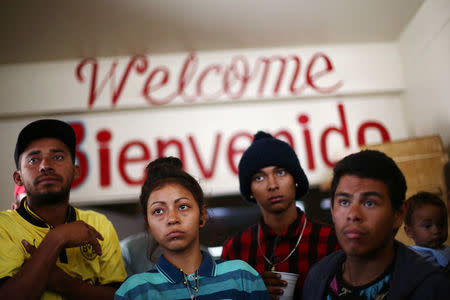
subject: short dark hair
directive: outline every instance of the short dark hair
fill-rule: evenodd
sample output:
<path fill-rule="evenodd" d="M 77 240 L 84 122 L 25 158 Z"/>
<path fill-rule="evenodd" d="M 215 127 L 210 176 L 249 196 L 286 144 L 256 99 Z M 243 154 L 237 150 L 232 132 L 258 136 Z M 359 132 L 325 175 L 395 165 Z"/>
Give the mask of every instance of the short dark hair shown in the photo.
<path fill-rule="evenodd" d="M 337 187 L 342 176 L 347 175 L 353 175 L 362 178 L 369 178 L 379 180 L 383 182 L 386 185 L 391 202 L 393 210 L 398 211 L 404 201 L 407 187 L 403 173 L 392 159 L 382 152 L 375 150 L 364 150 L 347 156 L 337 163 L 334 168 L 334 174 L 331 185 L 331 199 L 333 204 L 334 200 L 334 196 Z"/>
<path fill-rule="evenodd" d="M 442 209 L 447 219 L 447 209 L 445 204 L 441 198 L 436 195 L 432 193 L 426 192 L 419 192 L 412 196 L 407 199 L 408 209 L 405 218 L 405 225 L 412 226 L 412 216 L 415 211 L 425 205 L 431 205 L 436 206 Z"/>
<path fill-rule="evenodd" d="M 191 192 L 200 209 L 200 213 L 202 214 L 202 208 L 205 204 L 204 193 L 197 180 L 195 179 L 189 174 L 183 170 L 182 162 L 178 158 L 172 157 L 161 157 L 149 163 L 146 168 L 147 175 L 142 187 L 140 197 L 140 202 L 146 223 L 148 223 L 147 214 L 147 209 L 148 199 L 151 193 L 156 189 L 170 183 L 179 184 Z"/>

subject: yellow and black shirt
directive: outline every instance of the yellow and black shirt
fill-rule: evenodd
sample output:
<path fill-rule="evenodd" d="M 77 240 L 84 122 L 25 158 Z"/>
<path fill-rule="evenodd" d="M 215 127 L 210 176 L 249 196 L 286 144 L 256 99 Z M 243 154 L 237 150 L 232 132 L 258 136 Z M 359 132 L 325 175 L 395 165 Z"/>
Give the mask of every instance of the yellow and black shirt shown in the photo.
<path fill-rule="evenodd" d="M 98 256 L 89 245 L 63 249 L 56 262 L 57 266 L 71 276 L 92 284 L 105 285 L 123 282 L 127 276 L 122 260 L 119 240 L 111 222 L 104 215 L 91 211 L 85 211 L 69 206 L 66 223 L 81 220 L 93 227 L 104 237 L 104 241 L 99 241 L 102 248 L 102 255 Z M 18 273 L 26 259 L 30 258 L 30 255 L 23 246 L 21 241 L 26 240 L 37 248 L 52 227 L 30 209 L 26 201 L 22 201 L 20 208 L 16 210 L 9 210 L 0 212 L 0 284 L 4 281 Z M 63 299 L 60 295 L 47 290 L 41 298 L 46 300 Z"/>

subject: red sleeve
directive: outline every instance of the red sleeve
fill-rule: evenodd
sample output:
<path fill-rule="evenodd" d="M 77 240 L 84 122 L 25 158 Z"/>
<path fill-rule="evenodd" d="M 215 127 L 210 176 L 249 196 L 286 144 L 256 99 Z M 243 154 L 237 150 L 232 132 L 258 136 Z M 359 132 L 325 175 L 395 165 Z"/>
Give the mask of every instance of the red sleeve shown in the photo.
<path fill-rule="evenodd" d="M 233 255 L 233 248 L 232 246 L 233 242 L 233 238 L 230 238 L 232 239 L 228 239 L 223 245 L 223 248 L 221 256 L 221 259 L 228 260 L 230 260 L 235 259 L 235 255 Z"/>

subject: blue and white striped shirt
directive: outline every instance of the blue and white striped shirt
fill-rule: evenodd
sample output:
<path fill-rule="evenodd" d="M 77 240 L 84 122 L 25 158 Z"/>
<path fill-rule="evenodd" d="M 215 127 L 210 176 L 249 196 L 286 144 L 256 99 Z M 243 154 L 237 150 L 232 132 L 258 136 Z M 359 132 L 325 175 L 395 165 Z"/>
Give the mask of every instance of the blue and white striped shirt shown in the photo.
<path fill-rule="evenodd" d="M 202 251 L 203 257 L 202 262 L 198 270 L 198 291 L 195 299 L 270 299 L 264 283 L 258 273 L 249 265 L 245 262 L 240 260 L 234 260 L 228 261 L 220 260 L 214 261 L 210 255 Z M 184 283 L 184 277 L 182 272 L 168 261 L 167 261 L 162 254 L 155 268 L 147 272 L 134 275 L 128 278 L 117 291 L 114 299 L 118 300 L 123 299 L 191 299 L 191 295 L 187 287 Z M 194 283 L 194 274 L 187 275 L 192 287 Z"/>

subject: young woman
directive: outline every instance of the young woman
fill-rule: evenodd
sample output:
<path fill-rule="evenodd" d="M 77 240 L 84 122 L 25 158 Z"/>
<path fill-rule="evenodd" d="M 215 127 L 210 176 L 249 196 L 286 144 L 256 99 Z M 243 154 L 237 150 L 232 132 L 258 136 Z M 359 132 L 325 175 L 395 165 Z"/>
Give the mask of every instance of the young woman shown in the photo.
<path fill-rule="evenodd" d="M 256 271 L 246 263 L 240 260 L 226 261 L 214 261 L 210 255 L 200 250 L 199 237 L 199 228 L 204 227 L 207 217 L 207 213 L 202 189 L 196 180 L 190 175 L 182 170 L 182 164 L 179 159 L 172 157 L 156 159 L 147 166 L 147 177 L 141 191 L 140 200 L 148 230 L 162 248 L 163 252 L 154 269 L 147 272 L 134 275 L 128 278 L 115 294 L 115 299 L 269 299 L 266 287 Z"/>

